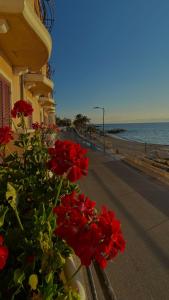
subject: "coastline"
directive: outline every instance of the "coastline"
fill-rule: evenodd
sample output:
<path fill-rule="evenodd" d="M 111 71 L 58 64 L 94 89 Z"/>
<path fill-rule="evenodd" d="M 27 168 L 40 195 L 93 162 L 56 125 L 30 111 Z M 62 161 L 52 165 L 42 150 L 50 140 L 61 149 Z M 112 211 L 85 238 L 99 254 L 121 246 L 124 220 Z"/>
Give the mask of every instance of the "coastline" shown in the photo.
<path fill-rule="evenodd" d="M 143 157 L 149 153 L 156 151 L 169 151 L 169 145 L 154 144 L 150 144 L 136 141 L 132 140 L 128 140 L 120 137 L 116 135 L 109 134 L 105 134 L 105 143 L 106 149 L 114 153 L 123 154 L 121 155 L 136 157 Z M 92 134 L 91 136 L 87 136 L 87 138 L 89 138 L 91 142 L 99 146 L 99 147 L 103 147 L 103 136 L 102 136 L 98 134 Z"/>
<path fill-rule="evenodd" d="M 139 140 L 131 139 L 120 136 L 117 134 L 113 134 L 105 133 L 105 136 L 111 137 L 117 139 L 115 138 L 125 141 L 130 142 L 134 142 L 142 144 L 152 145 L 153 147 L 153 145 L 156 146 L 165 147 L 163 146 L 168 147 L 169 147 L 169 144 L 153 143 L 143 142 L 145 141 Z"/>
<path fill-rule="evenodd" d="M 148 123 L 131 123 L 105 124 L 104 129 L 106 135 L 108 133 L 114 135 L 114 131 L 115 131 L 115 135 L 120 138 L 129 141 L 136 141 L 144 144 L 145 143 L 157 145 L 164 145 L 169 146 L 169 122 L 160 122 L 162 123 L 156 122 L 152 122 Z M 102 128 L 100 125 L 100 129 L 102 132 Z"/>
<path fill-rule="evenodd" d="M 123 140 L 116 137 L 105 136 L 105 143 L 106 147 L 105 148 L 107 153 L 114 155 L 115 160 L 121 160 L 125 163 L 143 172 L 148 175 L 153 177 L 168 185 L 169 185 L 169 146 L 167 145 L 150 144 L 145 146 L 145 144 L 137 142 Z M 86 142 L 91 149 L 95 151 L 99 149 L 99 151 L 103 152 L 103 137 L 98 134 L 86 135 L 85 136 L 74 128 L 75 132 Z"/>

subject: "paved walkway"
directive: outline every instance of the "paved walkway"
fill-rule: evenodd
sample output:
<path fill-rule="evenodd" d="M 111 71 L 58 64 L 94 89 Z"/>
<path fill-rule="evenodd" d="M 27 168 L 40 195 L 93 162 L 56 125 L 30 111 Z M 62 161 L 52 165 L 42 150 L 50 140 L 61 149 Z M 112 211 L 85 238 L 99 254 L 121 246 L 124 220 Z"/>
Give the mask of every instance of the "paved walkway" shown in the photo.
<path fill-rule="evenodd" d="M 105 155 L 96 151 L 89 151 L 90 165 L 88 176 L 80 181 L 81 190 L 97 202 L 98 209 L 103 203 L 115 211 L 117 216 L 121 220 L 123 233 L 127 242 L 127 247 L 125 253 L 117 258 L 114 262 L 109 264 L 106 271 L 115 292 L 118 300 L 169 300 L 169 187 L 151 178 L 116 159 L 116 157 Z M 80 141 L 80 139 L 69 133 L 68 137 Z"/>

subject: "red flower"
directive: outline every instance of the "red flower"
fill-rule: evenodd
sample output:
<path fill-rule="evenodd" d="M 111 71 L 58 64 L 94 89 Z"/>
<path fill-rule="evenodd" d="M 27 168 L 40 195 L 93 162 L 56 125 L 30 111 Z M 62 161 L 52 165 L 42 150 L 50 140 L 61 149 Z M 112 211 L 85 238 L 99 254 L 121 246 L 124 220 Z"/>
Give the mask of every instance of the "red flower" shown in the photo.
<path fill-rule="evenodd" d="M 2 235 L 0 235 L 0 270 L 1 270 L 5 267 L 8 256 L 8 248 L 3 245 L 4 241 L 4 239 Z"/>
<path fill-rule="evenodd" d="M 27 102 L 24 100 L 19 100 L 14 104 L 14 108 L 11 110 L 11 114 L 13 118 L 17 118 L 16 117 L 21 115 L 22 113 L 24 116 L 28 116 L 32 115 L 33 110 L 32 105 Z"/>
<path fill-rule="evenodd" d="M 49 148 L 49 153 L 51 157 L 51 159 L 49 162 L 49 167 L 52 171 L 58 175 L 62 175 L 67 172 L 67 178 L 72 182 L 79 180 L 82 175 L 87 175 L 88 167 L 88 159 L 89 158 L 85 157 L 87 150 L 83 148 L 78 144 L 74 143 L 71 141 L 63 141 L 57 140 L 55 143 L 55 148 Z"/>
<path fill-rule="evenodd" d="M 57 226 L 55 233 L 66 241 L 74 250 L 77 256 L 79 256 L 83 265 L 88 266 L 91 264 L 92 260 L 96 260 L 102 268 L 105 268 L 107 264 L 107 261 L 113 259 L 117 255 L 119 251 L 123 252 L 125 247 L 125 243 L 120 227 L 120 223 L 116 218 L 115 220 L 115 215 L 112 211 L 108 211 L 106 207 L 103 207 L 100 214 L 98 214 L 95 208 L 96 203 L 92 201 L 87 197 L 82 194 L 78 195 L 75 191 L 69 195 L 66 195 L 61 198 L 61 204 L 54 208 L 54 212 L 57 216 Z"/>
<path fill-rule="evenodd" d="M 13 139 L 12 134 L 11 128 L 9 126 L 5 126 L 5 127 L 0 128 L 0 145 L 6 145 L 9 141 Z"/>
<path fill-rule="evenodd" d="M 41 124 L 40 124 L 37 122 L 36 122 L 32 124 L 32 128 L 36 130 L 41 129 L 42 128 Z"/>

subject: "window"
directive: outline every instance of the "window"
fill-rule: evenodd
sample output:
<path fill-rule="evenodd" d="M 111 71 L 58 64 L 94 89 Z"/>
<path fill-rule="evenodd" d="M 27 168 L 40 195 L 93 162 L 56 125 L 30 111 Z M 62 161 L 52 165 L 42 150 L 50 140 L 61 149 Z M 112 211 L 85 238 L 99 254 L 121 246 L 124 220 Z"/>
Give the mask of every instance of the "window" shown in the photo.
<path fill-rule="evenodd" d="M 10 84 L 2 77 L 0 77 L 0 127 L 3 127 L 7 125 L 10 126 L 11 114 L 11 91 Z"/>

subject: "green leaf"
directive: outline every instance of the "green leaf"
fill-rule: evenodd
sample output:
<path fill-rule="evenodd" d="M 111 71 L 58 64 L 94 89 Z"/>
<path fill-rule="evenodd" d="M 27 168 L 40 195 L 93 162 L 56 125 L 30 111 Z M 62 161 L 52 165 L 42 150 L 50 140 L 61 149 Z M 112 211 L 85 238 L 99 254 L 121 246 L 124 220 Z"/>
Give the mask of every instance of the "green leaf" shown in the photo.
<path fill-rule="evenodd" d="M 7 214 L 8 208 L 9 207 L 4 207 L 3 204 L 0 209 L 0 227 L 2 227 L 4 223 L 6 212 Z"/>
<path fill-rule="evenodd" d="M 51 272 L 45 276 L 46 283 L 53 282 L 53 272 Z"/>
<path fill-rule="evenodd" d="M 15 189 L 12 185 L 12 184 L 8 182 L 7 185 L 6 199 L 14 210 L 15 210 L 17 205 L 17 200 L 16 202 L 17 198 L 17 193 Z"/>
<path fill-rule="evenodd" d="M 23 282 L 25 278 L 25 274 L 23 270 L 21 269 L 16 269 L 14 273 L 14 281 L 16 285 L 22 285 L 22 281 Z"/>

